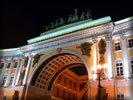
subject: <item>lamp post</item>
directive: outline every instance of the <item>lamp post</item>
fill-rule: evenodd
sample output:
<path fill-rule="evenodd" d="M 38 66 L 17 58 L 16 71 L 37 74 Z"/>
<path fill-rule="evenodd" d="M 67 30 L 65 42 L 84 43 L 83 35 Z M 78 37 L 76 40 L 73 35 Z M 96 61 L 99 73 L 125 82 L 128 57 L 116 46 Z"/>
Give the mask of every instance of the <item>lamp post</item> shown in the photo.
<path fill-rule="evenodd" d="M 101 94 L 100 93 L 101 88 L 104 88 L 101 86 L 100 79 L 101 79 L 102 74 L 104 74 L 104 70 L 105 70 L 105 68 L 108 68 L 106 67 L 106 64 L 103 64 L 101 65 L 99 64 L 97 67 L 97 68 L 92 67 L 93 74 L 98 74 L 98 100 L 101 100 Z M 96 71 L 95 70 L 96 70 Z M 94 71 L 95 71 L 95 72 Z"/>

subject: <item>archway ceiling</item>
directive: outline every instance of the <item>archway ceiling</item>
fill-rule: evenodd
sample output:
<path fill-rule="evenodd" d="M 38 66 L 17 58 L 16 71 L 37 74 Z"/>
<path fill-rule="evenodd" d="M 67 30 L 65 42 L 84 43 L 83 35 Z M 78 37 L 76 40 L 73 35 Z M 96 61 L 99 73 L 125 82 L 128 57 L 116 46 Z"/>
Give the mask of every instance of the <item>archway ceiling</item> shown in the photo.
<path fill-rule="evenodd" d="M 68 69 L 71 70 L 71 71 L 79 76 L 87 75 L 88 74 L 86 69 L 85 66 L 75 66 L 77 67 L 72 67 Z"/>

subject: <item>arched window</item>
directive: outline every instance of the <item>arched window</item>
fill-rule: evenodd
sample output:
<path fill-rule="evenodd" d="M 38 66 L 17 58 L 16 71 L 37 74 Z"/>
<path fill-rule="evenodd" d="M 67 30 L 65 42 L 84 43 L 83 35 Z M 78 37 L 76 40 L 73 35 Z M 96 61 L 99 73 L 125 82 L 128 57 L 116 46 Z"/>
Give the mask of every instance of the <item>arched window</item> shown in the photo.
<path fill-rule="evenodd" d="M 123 76 L 123 65 L 122 60 L 116 60 L 116 75 L 119 76 Z"/>

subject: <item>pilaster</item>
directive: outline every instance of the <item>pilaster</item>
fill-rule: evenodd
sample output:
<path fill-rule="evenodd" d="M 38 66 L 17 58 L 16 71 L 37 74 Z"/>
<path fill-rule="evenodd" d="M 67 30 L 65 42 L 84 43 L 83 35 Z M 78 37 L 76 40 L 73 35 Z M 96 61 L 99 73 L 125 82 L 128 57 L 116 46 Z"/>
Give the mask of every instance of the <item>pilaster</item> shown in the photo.
<path fill-rule="evenodd" d="M 25 58 L 26 57 L 22 57 L 21 63 L 17 76 L 15 85 L 18 85 L 19 80 L 22 69 L 24 64 Z"/>
<path fill-rule="evenodd" d="M 18 71 L 20 63 L 20 60 L 18 60 L 17 68 L 16 69 L 13 82 L 12 85 L 13 87 L 15 84 L 15 83 L 17 76 Z"/>
<path fill-rule="evenodd" d="M 26 69 L 25 76 L 24 75 L 23 85 L 25 85 L 27 80 L 30 67 L 30 66 L 32 59 L 32 55 L 27 56 L 29 57 L 28 62 Z"/>
<path fill-rule="evenodd" d="M 94 73 L 96 73 L 97 68 L 96 70 L 97 64 L 97 38 L 93 38 L 92 42 L 93 40 L 93 63 Z M 98 77 L 97 76 L 96 74 L 93 74 L 93 78 L 94 80 Z"/>
<path fill-rule="evenodd" d="M 126 36 L 125 38 L 124 34 L 121 34 L 120 36 L 122 44 L 122 50 L 124 63 L 124 70 L 125 74 L 124 72 L 124 78 L 126 78 L 126 79 L 130 77 L 129 69 L 128 58 L 127 54 L 126 41 Z"/>
<path fill-rule="evenodd" d="M 108 35 L 105 36 L 105 37 L 107 45 L 107 58 L 108 72 L 108 79 L 112 79 L 113 77 L 113 62 L 112 49 L 112 37 Z"/>

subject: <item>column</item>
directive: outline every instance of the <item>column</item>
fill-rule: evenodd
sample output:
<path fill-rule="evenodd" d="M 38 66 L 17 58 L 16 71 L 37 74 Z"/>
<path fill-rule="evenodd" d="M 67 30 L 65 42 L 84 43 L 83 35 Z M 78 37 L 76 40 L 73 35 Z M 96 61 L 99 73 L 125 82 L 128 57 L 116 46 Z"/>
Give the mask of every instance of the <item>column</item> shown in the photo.
<path fill-rule="evenodd" d="M 97 67 L 97 42 L 96 38 L 94 39 L 93 40 L 93 63 L 94 73 L 96 73 Z M 97 75 L 95 74 L 93 74 L 93 79 L 96 79 L 97 77 Z"/>
<path fill-rule="evenodd" d="M 25 60 L 23 56 L 22 58 L 21 65 L 20 66 L 16 80 L 15 86 L 16 85 L 18 85 L 19 80 L 20 76 L 24 63 Z"/>
<path fill-rule="evenodd" d="M 108 74 L 108 79 L 112 79 L 113 77 L 113 61 L 112 48 L 112 38 L 113 37 L 109 36 L 104 37 L 106 38 L 107 48 L 107 60 Z"/>
<path fill-rule="evenodd" d="M 18 59 L 18 63 L 15 73 L 12 85 L 13 87 L 15 84 L 15 83 L 17 76 L 18 68 L 19 70 L 20 61 Z"/>
<path fill-rule="evenodd" d="M 32 58 L 32 54 L 31 56 L 30 54 L 28 62 L 26 69 L 25 76 L 24 75 L 23 85 L 25 85 L 27 80 L 29 71 Z"/>
<path fill-rule="evenodd" d="M 9 78 L 11 74 L 13 64 L 14 62 L 12 57 L 11 62 L 10 69 L 9 69 L 6 82 L 5 86 L 7 86 L 9 82 Z"/>
<path fill-rule="evenodd" d="M 127 50 L 126 45 L 126 39 L 124 35 L 125 34 L 121 34 L 120 39 L 121 37 L 122 46 L 122 50 L 124 63 L 124 69 L 125 75 L 124 73 L 124 78 L 126 78 L 126 79 L 130 77 L 129 67 L 128 62 Z"/>
<path fill-rule="evenodd" d="M 4 71 L 6 66 L 6 62 L 7 62 L 5 58 L 4 61 L 4 65 L 1 72 L 0 79 L 0 84 L 2 84 L 2 80 L 4 75 Z"/>

